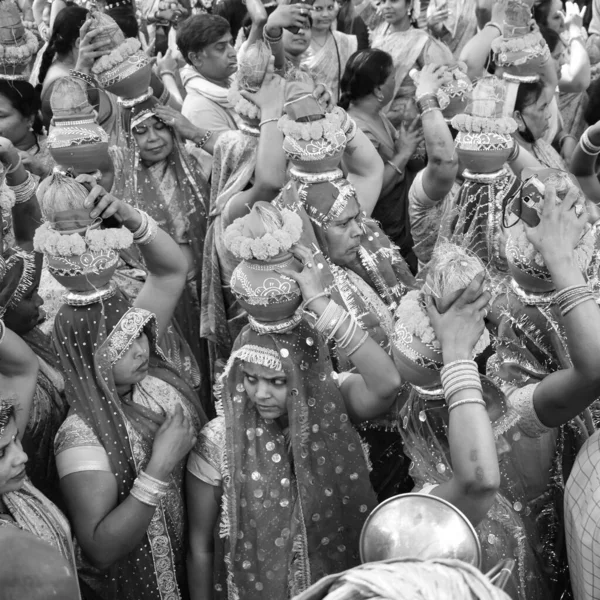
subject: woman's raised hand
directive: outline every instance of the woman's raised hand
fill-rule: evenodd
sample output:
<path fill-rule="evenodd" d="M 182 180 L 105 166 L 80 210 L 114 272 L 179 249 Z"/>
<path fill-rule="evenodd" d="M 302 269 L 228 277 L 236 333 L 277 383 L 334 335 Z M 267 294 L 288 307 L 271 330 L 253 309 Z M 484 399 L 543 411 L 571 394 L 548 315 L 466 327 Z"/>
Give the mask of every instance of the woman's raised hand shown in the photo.
<path fill-rule="evenodd" d="M 443 313 L 439 312 L 432 297 L 428 296 L 426 300 L 427 311 L 436 336 L 442 347 L 445 362 L 452 360 L 472 358 L 474 348 L 481 336 L 485 326 L 484 319 L 487 314 L 491 294 L 484 288 L 485 272 L 481 271 L 451 305 Z"/>
<path fill-rule="evenodd" d="M 308 28 L 309 24 L 308 17 L 310 11 L 309 5 L 302 3 L 296 4 L 279 4 L 275 10 L 269 15 L 266 26 L 268 31 L 292 27 L 304 28 Z"/>
<path fill-rule="evenodd" d="M 433 64 L 427 64 L 414 76 L 417 80 L 416 85 L 416 92 L 415 96 L 418 98 L 426 94 L 436 94 L 442 85 L 451 79 L 451 75 L 446 66 Z"/>
<path fill-rule="evenodd" d="M 164 123 L 170 127 L 184 139 L 191 139 L 198 133 L 198 129 L 185 117 L 178 111 L 169 106 L 158 105 L 154 109 L 157 117 Z"/>
<path fill-rule="evenodd" d="M 77 176 L 76 181 L 88 187 L 89 193 L 84 203 L 84 208 L 90 208 L 90 215 L 91 219 L 100 218 L 104 220 L 114 217 L 120 223 L 126 225 L 128 229 L 134 231 L 141 225 L 142 220 L 138 212 L 129 205 L 115 197 L 98 184 L 96 180 L 92 175 L 86 174 Z"/>
<path fill-rule="evenodd" d="M 314 252 L 302 244 L 297 244 L 291 248 L 293 255 L 305 266 L 299 274 L 289 268 L 281 268 L 276 271 L 296 281 L 299 287 L 305 302 L 306 301 L 322 293 L 326 290 L 321 277 L 321 269 L 318 268 L 318 264 L 324 261 L 323 255 L 320 251 Z"/>
<path fill-rule="evenodd" d="M 562 203 L 558 203 L 555 188 L 550 184 L 546 186 L 544 204 L 540 216 L 540 222 L 537 226 L 532 228 L 525 225 L 526 233 L 528 239 L 543 257 L 547 266 L 554 260 L 572 257 L 575 248 L 580 239 L 588 219 L 586 208 L 585 197 L 576 187 L 570 189 Z"/>
<path fill-rule="evenodd" d="M 97 36 L 107 31 L 107 27 L 100 27 L 92 31 L 89 31 L 93 21 L 87 20 L 80 29 L 80 42 L 78 50 L 78 56 L 75 70 L 89 74 L 94 63 L 99 58 L 111 52 L 110 44 L 110 40 L 94 41 Z"/>
<path fill-rule="evenodd" d="M 195 430 L 191 421 L 184 413 L 181 405 L 177 405 L 173 414 L 169 414 L 155 435 L 150 463 L 146 472 L 162 480 L 166 480 L 177 464 L 187 456 L 196 443 L 197 439 Z"/>
<path fill-rule="evenodd" d="M 568 0 L 565 4 L 565 11 L 561 13 L 563 17 L 565 28 L 572 28 L 581 29 L 583 26 L 583 21 L 586 10 L 586 5 L 580 10 L 578 5 L 574 2 Z"/>
<path fill-rule="evenodd" d="M 274 116 L 279 116 L 282 114 L 285 95 L 285 80 L 274 72 L 274 57 L 271 57 L 261 87 L 255 94 L 244 90 L 239 90 L 242 96 L 256 105 L 261 109 L 261 116 L 263 120 L 270 117 L 272 112 Z M 265 113 L 269 113 L 268 117 Z"/>

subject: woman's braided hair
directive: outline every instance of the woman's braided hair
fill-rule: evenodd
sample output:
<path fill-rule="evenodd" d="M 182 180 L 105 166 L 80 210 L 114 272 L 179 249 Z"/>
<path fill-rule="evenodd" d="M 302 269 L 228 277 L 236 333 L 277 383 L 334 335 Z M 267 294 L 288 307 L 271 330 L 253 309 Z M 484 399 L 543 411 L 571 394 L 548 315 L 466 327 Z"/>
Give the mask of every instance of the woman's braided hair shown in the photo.
<path fill-rule="evenodd" d="M 52 30 L 52 34 L 42 58 L 38 79 L 38 88 L 40 92 L 49 69 L 56 55 L 63 55 L 68 53 L 73 47 L 75 43 L 80 36 L 80 29 L 87 17 L 88 13 L 87 9 L 73 5 L 63 8 L 55 19 Z"/>

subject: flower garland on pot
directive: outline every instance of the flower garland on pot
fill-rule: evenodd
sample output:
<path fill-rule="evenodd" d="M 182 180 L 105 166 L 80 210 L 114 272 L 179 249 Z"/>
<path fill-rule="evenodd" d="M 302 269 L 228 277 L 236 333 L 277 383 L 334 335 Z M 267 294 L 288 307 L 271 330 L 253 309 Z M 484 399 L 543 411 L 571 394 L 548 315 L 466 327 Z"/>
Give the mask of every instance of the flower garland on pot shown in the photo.
<path fill-rule="evenodd" d="M 117 251 L 129 248 L 133 243 L 133 235 L 127 228 L 95 229 L 89 228 L 83 233 L 62 233 L 53 228 L 51 223 L 45 222 L 35 232 L 33 241 L 35 250 L 51 256 L 58 256 L 65 257 L 83 255 L 86 251 L 99 252 L 112 250 Z"/>
<path fill-rule="evenodd" d="M 225 246 L 237 257 L 246 260 L 268 260 L 290 250 L 293 245 L 299 241 L 302 233 L 302 220 L 300 216 L 288 209 L 281 209 L 280 213 L 281 217 L 281 226 L 277 223 L 273 223 L 274 226 L 260 237 L 254 237 L 245 219 L 238 219 L 228 226 L 225 232 L 224 239 Z"/>

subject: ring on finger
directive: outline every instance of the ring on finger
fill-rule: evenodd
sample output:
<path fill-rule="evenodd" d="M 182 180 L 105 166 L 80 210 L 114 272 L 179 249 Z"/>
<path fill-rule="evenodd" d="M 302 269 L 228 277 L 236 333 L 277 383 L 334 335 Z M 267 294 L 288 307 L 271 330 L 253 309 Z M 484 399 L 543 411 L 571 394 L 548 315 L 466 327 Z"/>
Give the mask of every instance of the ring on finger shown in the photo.
<path fill-rule="evenodd" d="M 576 204 L 574 207 L 574 210 L 577 217 L 579 217 L 585 212 L 585 208 L 580 204 Z"/>
<path fill-rule="evenodd" d="M 313 267 L 313 263 L 309 262 L 307 262 L 305 266 L 310 269 L 311 268 Z"/>

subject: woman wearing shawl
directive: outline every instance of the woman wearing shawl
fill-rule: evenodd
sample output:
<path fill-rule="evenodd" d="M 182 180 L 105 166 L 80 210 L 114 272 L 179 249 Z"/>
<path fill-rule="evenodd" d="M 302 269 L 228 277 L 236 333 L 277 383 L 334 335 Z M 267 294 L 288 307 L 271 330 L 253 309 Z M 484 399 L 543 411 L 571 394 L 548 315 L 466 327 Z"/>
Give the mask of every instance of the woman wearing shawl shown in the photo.
<path fill-rule="evenodd" d="M 57 436 L 55 448 L 62 491 L 82 554 L 81 574 L 100 599 L 187 598 L 184 550 L 185 516 L 182 491 L 185 458 L 193 445 L 204 416 L 197 397 L 166 360 L 157 344 L 172 316 L 186 281 L 187 265 L 177 244 L 146 214 L 133 209 L 97 187 L 91 190 L 86 206 L 94 206 L 89 217 L 106 219 L 113 216 L 131 231 L 148 269 L 148 278 L 132 306 L 120 296 L 102 292 L 101 300 L 69 295 L 77 305 L 64 305 L 56 319 L 54 332 L 56 347 L 66 379 L 66 392 L 72 410 Z"/>
<path fill-rule="evenodd" d="M 526 529 L 546 578 L 553 583 L 554 594 L 547 597 L 558 598 L 570 587 L 562 527 L 564 484 L 569 475 L 575 455 L 593 428 L 588 408 L 597 397 L 599 381 L 597 359 L 599 351 L 600 311 L 595 301 L 597 296 L 598 266 L 595 254 L 596 230 L 587 224 L 588 216 L 583 195 L 570 183 L 571 189 L 559 203 L 554 186 L 547 183 L 540 224 L 532 229 L 519 221 L 508 230 L 507 254 L 512 280 L 504 293 L 495 298 L 493 311 L 500 316 L 496 353 L 488 362 L 488 374 L 501 385 L 510 407 L 520 415 L 520 436 L 511 438 L 512 454 L 522 479 L 521 494 L 515 499 L 507 495 L 512 502 L 517 501 Z"/>
<path fill-rule="evenodd" d="M 409 122 L 418 116 L 415 104 L 415 84 L 408 73 L 414 68 L 420 69 L 426 64 L 453 64 L 452 52 L 442 43 L 436 40 L 425 31 L 415 28 L 413 23 L 419 16 L 419 0 L 385 0 L 379 8 L 385 19 L 376 29 L 373 34 L 372 47 L 383 50 L 392 56 L 395 68 L 395 82 L 393 99 L 386 115 L 395 127 L 399 127 L 403 121 Z"/>
<path fill-rule="evenodd" d="M 4 323 L 0 321 L 0 380 L 3 396 L 0 400 L 0 529 L 4 527 L 15 527 L 27 531 L 52 546 L 69 564 L 73 574 L 75 574 L 75 563 L 69 523 L 61 511 L 30 482 L 26 473 L 27 454 L 23 450 L 21 439 L 26 429 L 32 403 L 37 384 L 38 361 L 32 351 L 20 337 L 5 327 Z M 4 271 L 5 265 L 2 261 L 1 267 Z"/>
<path fill-rule="evenodd" d="M 357 50 L 357 39 L 355 35 L 349 35 L 332 29 L 338 10 L 333 0 L 316 0 L 312 5 L 311 14 L 312 18 L 312 29 L 311 43 L 302 60 L 302 66 L 308 69 L 314 81 L 325 85 L 331 92 L 333 98 L 337 103 L 340 93 L 340 84 L 348 58 Z"/>
<path fill-rule="evenodd" d="M 226 597 L 244 600 L 293 597 L 323 576 L 358 564 L 358 536 L 365 518 L 375 501 L 360 440 L 351 424 L 383 414 L 393 402 L 401 382 L 389 357 L 335 301 L 327 299 L 318 268 L 321 261 L 302 245 L 292 251 L 304 267 L 291 258 L 269 278 L 282 285 L 297 282 L 315 328 L 302 321 L 276 334 L 271 332 L 287 321 L 267 322 L 258 305 L 247 307 L 254 317 L 236 340 L 234 350 L 218 386 L 223 413 L 204 428 L 198 444 L 188 461 L 188 501 L 191 523 L 189 578 L 193 599 L 213 597 L 212 580 L 215 526 L 219 523 L 220 537 L 224 539 L 227 580 L 216 580 L 215 589 L 226 590 Z M 339 342 L 347 345 L 358 374 L 335 375 L 328 352 L 320 334 L 329 335 L 334 327 Z M 251 260 L 251 265 L 269 269 L 269 261 Z M 245 220 L 252 234 L 258 229 Z"/>
<path fill-rule="evenodd" d="M 195 160 L 188 155 L 178 131 L 180 127 L 175 128 L 175 117 L 165 118 L 173 112 L 162 105 L 152 97 L 132 108 L 130 114 L 130 141 L 127 165 L 115 187 L 121 196 L 129 198 L 133 206 L 146 211 L 179 245 L 185 256 L 188 269 L 188 281 L 177 307 L 174 316 L 200 368 L 203 400 L 208 401 L 210 394 L 210 378 L 206 345 L 200 338 L 200 297 L 202 281 L 202 267 L 204 244 L 207 226 L 208 186 Z M 203 137 L 205 146 L 211 136 L 207 131 Z"/>
<path fill-rule="evenodd" d="M 417 491 L 442 497 L 459 508 L 476 528 L 482 547 L 482 568 L 485 573 L 503 559 L 515 559 L 516 565 L 507 588 L 514 600 L 544 600 L 548 591 L 527 536 L 528 532 L 523 523 L 522 506 L 524 498 L 523 479 L 511 454 L 510 440 L 520 438 L 519 414 L 510 407 L 498 386 L 479 374 L 476 361 L 490 344 L 489 334 L 483 325 L 491 295 L 487 290 L 482 294 L 485 298 L 470 315 L 463 303 L 475 286 L 485 290 L 485 272 L 482 261 L 459 246 L 445 244 L 437 247 L 429 265 L 425 284 L 421 290 L 408 292 L 398 309 L 393 348 L 394 359 L 401 376 L 413 384 L 408 400 L 402 409 L 400 421 L 405 453 L 411 462 L 410 473 Z M 483 436 L 474 456 L 492 458 L 499 469 L 494 478 L 487 480 L 473 472 L 465 442 L 474 440 L 473 436 L 464 436 L 465 431 L 476 431 Z M 450 337 L 441 326 L 454 315 L 460 322 L 454 330 L 455 338 Z M 463 358 L 450 366 L 447 356 L 451 352 Z M 486 425 L 474 423 L 474 418 L 483 418 Z M 476 397 L 481 407 L 469 405 Z M 471 343 L 465 341 L 470 335 Z"/>

